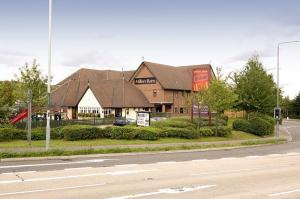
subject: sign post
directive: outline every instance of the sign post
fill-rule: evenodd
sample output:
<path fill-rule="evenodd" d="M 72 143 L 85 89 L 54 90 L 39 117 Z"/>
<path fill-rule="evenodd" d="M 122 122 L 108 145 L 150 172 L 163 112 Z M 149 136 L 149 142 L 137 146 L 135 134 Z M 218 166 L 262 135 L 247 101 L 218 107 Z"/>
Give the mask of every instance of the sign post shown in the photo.
<path fill-rule="evenodd" d="M 136 122 L 137 126 L 150 126 L 150 112 L 144 111 L 138 111 L 136 115 Z"/>

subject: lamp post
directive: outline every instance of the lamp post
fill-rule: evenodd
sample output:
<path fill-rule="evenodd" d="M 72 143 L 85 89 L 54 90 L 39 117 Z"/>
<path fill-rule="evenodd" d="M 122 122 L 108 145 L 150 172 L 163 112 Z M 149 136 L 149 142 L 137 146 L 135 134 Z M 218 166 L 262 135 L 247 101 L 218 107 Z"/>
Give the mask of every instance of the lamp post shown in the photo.
<path fill-rule="evenodd" d="M 51 41 L 52 37 L 51 39 L 52 17 L 52 0 L 49 0 L 49 21 L 48 23 L 49 27 L 48 32 L 49 30 L 48 41 L 48 74 L 47 97 L 48 101 L 47 108 L 47 116 L 46 135 L 46 150 L 48 150 L 50 146 L 50 127 L 51 113 L 50 115 L 51 108 L 51 104 L 50 100 L 51 94 Z"/>
<path fill-rule="evenodd" d="M 278 109 L 280 108 L 279 99 L 279 91 L 280 93 L 279 88 L 279 64 L 280 66 L 279 60 L 280 60 L 279 58 L 280 46 L 285 44 L 296 43 L 300 42 L 300 41 L 297 40 L 293 41 L 289 41 L 278 43 L 277 48 L 277 99 L 276 108 Z M 279 117 L 276 123 L 276 135 L 278 138 L 279 134 L 279 119 L 280 119 Z"/>

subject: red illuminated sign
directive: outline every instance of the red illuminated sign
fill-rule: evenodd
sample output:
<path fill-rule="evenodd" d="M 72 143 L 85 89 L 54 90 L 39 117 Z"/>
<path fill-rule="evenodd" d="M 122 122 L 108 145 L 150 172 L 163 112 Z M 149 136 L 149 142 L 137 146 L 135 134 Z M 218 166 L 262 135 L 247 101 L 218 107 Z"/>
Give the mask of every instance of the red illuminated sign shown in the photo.
<path fill-rule="evenodd" d="M 209 80 L 209 70 L 207 69 L 194 69 L 193 72 L 193 91 L 198 91 L 202 89 L 208 88 Z"/>

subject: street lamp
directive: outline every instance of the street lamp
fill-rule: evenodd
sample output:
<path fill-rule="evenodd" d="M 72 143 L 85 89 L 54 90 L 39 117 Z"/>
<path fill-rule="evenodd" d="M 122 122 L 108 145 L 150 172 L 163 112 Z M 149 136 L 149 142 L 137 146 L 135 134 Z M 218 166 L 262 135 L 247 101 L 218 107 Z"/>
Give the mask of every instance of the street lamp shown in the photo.
<path fill-rule="evenodd" d="M 280 46 L 284 44 L 296 43 L 300 42 L 300 40 L 296 40 L 294 41 L 289 41 L 278 43 L 277 48 L 277 103 L 276 108 L 279 109 L 280 109 L 279 98 L 279 58 Z M 279 134 L 279 117 L 276 124 L 276 135 L 278 138 Z"/>
<path fill-rule="evenodd" d="M 46 150 L 48 150 L 50 146 L 50 127 L 51 113 L 50 115 L 51 108 L 51 104 L 50 100 L 51 94 L 51 42 L 52 36 L 51 38 L 52 18 L 52 0 L 49 0 L 49 21 L 48 23 L 49 27 L 48 32 L 49 30 L 48 41 L 48 74 L 47 97 L 48 101 L 47 110 L 47 116 L 46 135 Z"/>

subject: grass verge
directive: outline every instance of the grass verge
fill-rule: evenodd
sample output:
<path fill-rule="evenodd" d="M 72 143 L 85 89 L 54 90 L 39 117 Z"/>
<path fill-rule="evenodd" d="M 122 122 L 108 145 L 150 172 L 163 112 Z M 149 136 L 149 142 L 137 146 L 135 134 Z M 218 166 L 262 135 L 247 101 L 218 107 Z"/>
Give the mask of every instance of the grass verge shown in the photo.
<path fill-rule="evenodd" d="M 250 146 L 266 144 L 280 144 L 286 142 L 286 140 L 282 138 L 277 139 L 276 137 L 272 139 L 253 140 L 249 141 L 242 141 L 238 143 L 218 144 L 207 144 L 203 145 L 199 144 L 194 144 L 173 146 L 153 147 L 120 148 L 118 147 L 114 148 L 102 149 L 96 149 L 90 148 L 92 149 L 73 150 L 73 151 L 61 149 L 55 149 L 47 151 L 27 152 L 0 152 L 0 159 L 9 158 L 32 157 L 58 156 L 84 155 L 91 154 L 99 154 L 120 153 L 143 152 L 156 152 L 161 151 L 184 150 L 199 149 L 220 148 L 229 147 Z"/>

